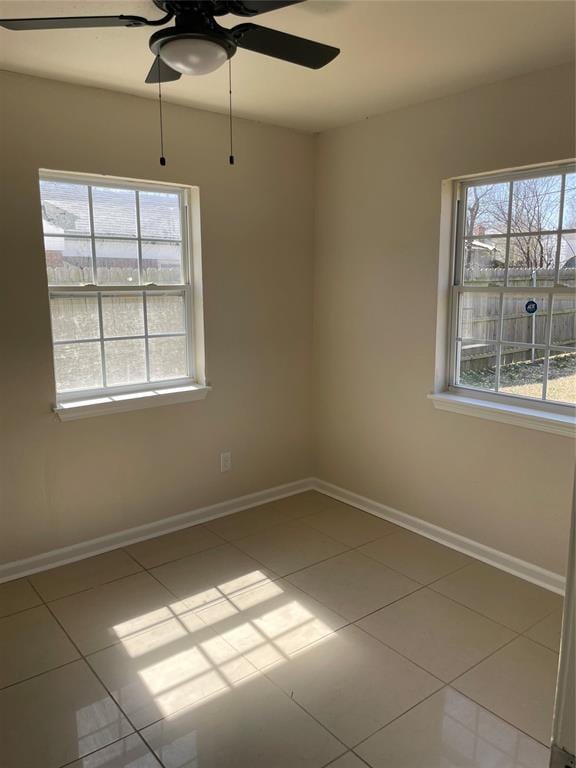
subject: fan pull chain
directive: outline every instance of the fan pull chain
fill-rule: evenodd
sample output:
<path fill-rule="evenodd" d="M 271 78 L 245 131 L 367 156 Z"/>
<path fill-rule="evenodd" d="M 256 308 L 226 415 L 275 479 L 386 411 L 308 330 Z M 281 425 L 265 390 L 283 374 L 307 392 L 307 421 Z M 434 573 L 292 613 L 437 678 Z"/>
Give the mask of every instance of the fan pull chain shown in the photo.
<path fill-rule="evenodd" d="M 232 98 L 232 78 L 231 59 L 228 59 L 229 88 L 229 132 L 230 144 L 229 165 L 235 165 L 235 159 L 233 149 L 233 121 Z"/>
<path fill-rule="evenodd" d="M 163 114 L 162 95 L 161 82 L 160 59 L 159 55 L 157 55 L 156 60 L 157 64 L 158 76 L 158 85 L 159 107 L 160 140 L 160 151 L 161 149 L 160 164 L 162 166 L 166 166 L 166 159 L 164 155 L 164 148 L 163 125 Z"/>

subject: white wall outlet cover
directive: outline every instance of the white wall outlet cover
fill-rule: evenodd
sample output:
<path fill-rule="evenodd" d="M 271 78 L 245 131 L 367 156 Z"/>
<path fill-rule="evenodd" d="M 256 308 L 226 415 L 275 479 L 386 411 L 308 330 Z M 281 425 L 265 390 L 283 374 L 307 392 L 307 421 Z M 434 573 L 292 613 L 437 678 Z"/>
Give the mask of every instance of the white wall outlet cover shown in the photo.
<path fill-rule="evenodd" d="M 231 470 L 232 463 L 231 452 L 222 452 L 220 455 L 220 472 L 227 472 Z"/>

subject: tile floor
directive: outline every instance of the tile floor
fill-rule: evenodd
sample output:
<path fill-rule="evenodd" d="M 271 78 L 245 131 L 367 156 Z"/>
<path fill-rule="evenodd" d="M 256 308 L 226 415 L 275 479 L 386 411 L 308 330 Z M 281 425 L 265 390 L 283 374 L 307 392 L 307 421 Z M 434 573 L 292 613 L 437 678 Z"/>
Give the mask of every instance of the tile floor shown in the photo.
<path fill-rule="evenodd" d="M 547 768 L 562 598 L 326 496 L 308 492 L 0 586 L 0 751 L 5 768 L 375 768 Z"/>

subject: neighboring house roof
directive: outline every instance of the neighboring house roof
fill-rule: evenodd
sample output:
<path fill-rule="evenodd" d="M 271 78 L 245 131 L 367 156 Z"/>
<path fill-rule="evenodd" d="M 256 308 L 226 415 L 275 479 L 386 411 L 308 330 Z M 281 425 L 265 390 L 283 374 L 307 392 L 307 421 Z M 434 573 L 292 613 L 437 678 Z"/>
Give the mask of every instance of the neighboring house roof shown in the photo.
<path fill-rule="evenodd" d="M 42 179 L 41 185 L 42 207 L 45 234 L 50 226 L 59 228 L 62 234 L 90 235 L 90 220 L 86 185 L 68 183 Z M 96 234 L 130 237 L 136 237 L 136 215 L 134 195 L 125 189 L 103 188 L 93 187 L 95 219 L 100 214 L 100 219 L 106 223 L 96 228 Z M 176 194 L 163 192 L 141 192 L 141 228 L 143 238 L 181 240 L 180 226 L 179 200 Z"/>
<path fill-rule="evenodd" d="M 486 243 L 482 241 L 474 240 L 466 244 L 468 248 L 473 248 L 482 250 L 486 250 L 492 252 L 499 250 L 495 245 Z"/>

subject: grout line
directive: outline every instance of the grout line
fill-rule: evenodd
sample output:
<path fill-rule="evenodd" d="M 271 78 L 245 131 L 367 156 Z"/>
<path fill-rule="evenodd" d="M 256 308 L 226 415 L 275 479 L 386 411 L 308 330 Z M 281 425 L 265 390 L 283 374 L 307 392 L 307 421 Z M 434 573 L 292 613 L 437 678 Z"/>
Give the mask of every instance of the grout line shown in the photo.
<path fill-rule="evenodd" d="M 384 725 L 378 728 L 351 748 L 351 750 L 356 750 L 361 745 L 381 731 L 385 729 L 393 723 L 406 715 L 414 709 L 425 702 L 433 696 L 448 687 L 445 683 L 443 686 L 432 692 L 403 712 L 395 717 Z"/>
<path fill-rule="evenodd" d="M 24 678 L 0 687 L 0 691 L 3 692 L 18 685 L 29 682 L 33 680 L 70 665 L 83 660 L 81 656 L 75 658 L 58 665 L 34 674 Z"/>
<path fill-rule="evenodd" d="M 473 702 L 482 709 L 486 711 L 507 724 L 533 741 L 549 750 L 551 747 L 551 741 L 545 742 L 539 741 L 541 740 L 524 730 L 522 728 L 508 720 L 501 715 L 491 710 L 485 705 L 478 701 L 471 695 L 467 693 L 465 694 L 451 684 L 446 687 L 452 688 L 458 693 Z M 550 729 L 551 731 L 550 740 L 552 736 L 552 712 L 551 716 Z"/>
<path fill-rule="evenodd" d="M 268 675 L 265 669 L 260 669 L 253 664 L 249 659 L 226 640 L 219 635 L 212 627 L 200 619 L 206 628 L 228 645 L 233 651 L 236 654 L 246 661 L 253 667 L 255 674 L 259 677 L 263 677 L 272 685 L 307 714 L 311 718 L 334 738 L 344 746 L 345 750 L 350 749 L 341 739 L 309 712 L 295 699 L 291 696 L 272 679 Z M 146 728 L 165 719 L 164 717 L 146 726 Z M 173 591 L 165 587 L 170 592 L 174 595 L 177 600 L 182 601 Z M 326 635 L 322 640 L 330 635 Z M 196 616 L 199 613 L 194 612 Z M 313 643 L 309 645 L 315 645 Z M 152 574 L 155 579 L 156 577 Z M 337 756 L 341 757 L 342 755 Z"/>
<path fill-rule="evenodd" d="M 389 725 L 397 719 L 406 715 L 409 711 L 462 677 L 479 665 L 522 636 L 534 626 L 549 616 L 556 612 L 557 608 L 553 610 L 541 617 L 529 627 L 520 633 L 495 621 L 489 617 L 453 599 L 448 596 L 434 590 L 434 592 L 456 604 L 475 613 L 485 619 L 514 632 L 514 637 L 475 664 L 463 673 L 455 678 L 451 683 L 447 683 L 439 678 L 429 671 L 404 655 L 396 649 L 389 646 L 381 640 L 357 625 L 358 622 L 373 614 L 422 590 L 429 588 L 435 583 L 464 569 L 474 565 L 474 563 L 468 563 L 442 576 L 427 584 L 421 584 L 407 575 L 395 569 L 363 552 L 357 552 L 374 562 L 419 584 L 418 588 L 375 610 L 353 621 L 350 621 L 328 635 L 309 645 L 310 647 L 327 638 L 332 634 L 336 634 L 340 631 L 354 625 L 360 631 L 365 632 L 370 638 L 379 642 L 385 647 L 395 653 L 437 680 L 442 686 L 385 725 L 379 728 L 352 748 L 345 744 L 339 737 L 334 734 L 302 705 L 271 679 L 265 671 L 254 667 L 255 673 L 264 677 L 287 697 L 303 710 L 306 714 L 318 723 L 323 729 L 329 733 L 339 742 L 343 745 L 346 751 L 334 759 L 337 760 L 349 753 L 355 754 L 353 751 L 357 746 L 373 736 L 376 733 Z M 163 765 L 140 731 L 149 727 L 155 723 L 160 722 L 166 718 L 162 717 L 138 730 L 124 711 L 107 687 L 96 673 L 88 661 L 87 657 L 105 649 L 103 648 L 86 655 L 81 652 L 79 648 L 54 613 L 51 607 L 51 603 L 79 594 L 101 587 L 143 572 L 147 573 L 170 594 L 174 596 L 175 600 L 182 601 L 183 599 L 176 594 L 158 579 L 152 571 L 164 565 L 184 559 L 223 546 L 228 545 L 233 547 L 244 555 L 250 558 L 264 567 L 274 573 L 266 564 L 246 552 L 236 545 L 235 541 L 230 541 L 225 539 L 209 528 L 207 529 L 223 541 L 221 543 L 193 553 L 182 556 L 148 568 L 141 563 L 127 551 L 125 547 L 118 547 L 115 551 L 120 550 L 124 552 L 138 565 L 142 567 L 142 570 L 108 581 L 93 586 L 50 601 L 46 601 L 32 583 L 29 577 L 24 577 L 41 600 L 41 604 L 47 607 L 51 615 L 61 628 L 79 654 L 79 658 L 45 671 L 19 682 L 24 682 L 52 671 L 76 662 L 82 660 L 86 663 L 88 667 L 115 703 L 121 713 L 132 728 L 134 732 L 138 734 L 147 748 L 151 751 L 162 766 Z M 273 524 L 269 528 L 262 532 L 265 534 L 272 530 L 279 525 L 300 522 L 311 529 L 330 540 L 346 548 L 342 551 L 330 556 L 326 558 L 283 575 L 277 574 L 275 578 L 271 578 L 270 581 L 275 581 L 279 579 L 287 580 L 288 577 L 319 564 L 336 558 L 348 552 L 353 552 L 379 539 L 383 539 L 389 536 L 403 531 L 392 531 L 369 541 L 356 546 L 350 546 L 316 529 L 305 522 L 305 518 L 311 516 L 316 513 L 311 514 Z M 300 587 L 289 582 L 292 587 L 301 591 L 309 596 L 323 606 L 334 613 L 336 612 L 316 597 Z M 479 702 L 474 702 L 481 708 L 506 722 L 509 722 L 503 719 L 497 713 L 493 712 Z M 37 605 L 30 608 L 17 611 L 12 614 L 8 614 L 8 617 L 41 606 Z M 233 651 L 247 661 L 252 666 L 254 666 L 246 657 L 232 646 Z M 352 505 L 341 501 L 352 510 L 362 511 Z M 537 641 L 532 641 L 552 652 L 552 650 Z M 523 733 L 526 733 L 512 723 L 508 724 Z M 110 743 L 117 743 L 131 734 L 127 735 Z M 218 633 L 216 632 L 206 624 L 206 628 L 210 629 L 215 635 L 219 637 Z M 541 742 L 529 734 L 525 735 L 541 744 Z M 180 530 L 185 530 L 196 526 L 192 525 Z M 189 609 L 197 615 L 198 611 L 194 609 Z M 20 683 L 14 683 L 5 687 L 7 688 Z M 101 747 L 98 749 L 105 749 L 110 744 Z M 106 646 L 107 649 L 119 643 L 115 643 L 110 646 Z M 168 534 L 162 534 L 162 536 L 152 538 L 162 538 L 163 535 L 170 535 Z M 356 755 L 362 762 L 366 762 L 363 759 Z M 249 537 L 241 537 L 238 541 Z M 462 696 L 466 695 L 458 691 Z M 474 701 L 473 697 L 467 697 Z M 206 525 L 201 523 L 195 525 Z M 251 588 L 255 588 L 258 585 L 255 585 Z M 250 590 L 251 586 L 245 589 Z M 413 535 L 421 535 L 416 533 Z M 332 761 L 329 765 L 336 761 Z M 231 513 L 230 516 L 235 513 Z M 346 617 L 341 618 L 346 619 Z M 531 640 L 531 638 L 526 639 Z"/>
<path fill-rule="evenodd" d="M 199 553 L 213 549 L 228 543 L 227 540 L 207 527 L 206 523 L 196 523 L 183 528 L 141 541 L 131 545 L 123 546 L 119 548 L 145 570 L 148 570 L 172 563 Z M 192 528 L 203 528 L 218 539 L 218 542 L 200 550 L 176 557 L 151 566 L 147 566 L 143 563 L 133 554 L 128 550 L 132 547 L 138 546 L 139 544 L 152 542 L 174 534 L 183 533 Z M 239 513 L 230 513 L 233 515 Z M 216 518 L 220 520 L 225 518 Z"/>
<path fill-rule="evenodd" d="M 113 695 L 104 682 L 89 663 L 87 658 L 55 614 L 48 604 L 48 609 L 55 620 L 76 650 L 81 658 L 74 661 L 83 661 L 92 674 L 100 684 L 131 728 L 133 732 L 138 734 L 145 744 L 148 749 L 153 752 L 161 767 L 162 768 L 167 768 L 154 752 L 141 734 L 135 727 L 133 722 Z M 109 745 L 104 745 L 100 748 L 102 749 Z M 32 583 L 31 587 L 37 591 Z M 131 734 L 125 734 L 124 738 Z"/>
<path fill-rule="evenodd" d="M 146 749 L 151 753 L 154 758 L 158 761 L 157 755 L 152 751 L 150 749 L 147 743 L 138 731 L 134 731 L 132 734 L 128 734 L 113 741 L 106 745 L 83 755 L 79 758 L 76 758 L 57 767 L 60 768 L 65 768 L 85 759 L 121 742 L 133 736 L 139 737 L 143 743 Z M 162 765 L 159 761 L 158 766 Z"/>

